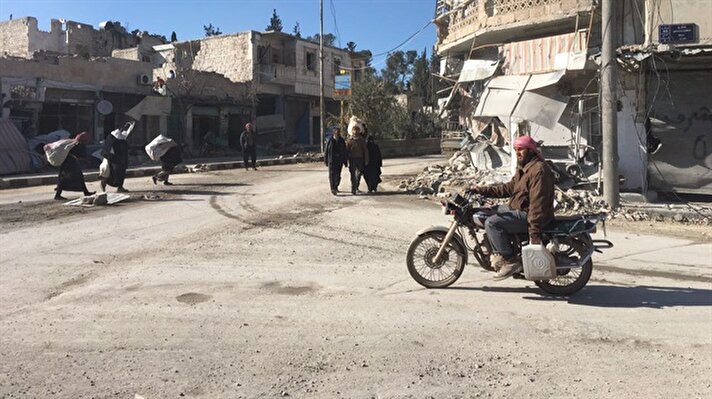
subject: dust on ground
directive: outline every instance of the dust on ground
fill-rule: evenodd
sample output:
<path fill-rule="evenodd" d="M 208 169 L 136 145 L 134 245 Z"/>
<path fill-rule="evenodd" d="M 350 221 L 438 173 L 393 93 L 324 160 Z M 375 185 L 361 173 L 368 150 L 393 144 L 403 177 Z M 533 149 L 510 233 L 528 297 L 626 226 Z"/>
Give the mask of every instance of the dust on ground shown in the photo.
<path fill-rule="evenodd" d="M 607 227 L 618 230 L 634 233 L 653 235 L 661 235 L 690 240 L 694 242 L 710 242 L 712 239 L 712 227 L 705 225 L 688 224 L 678 223 L 670 220 L 664 221 L 657 221 L 653 220 L 643 221 L 633 221 L 622 219 L 612 219 L 606 221 Z"/>

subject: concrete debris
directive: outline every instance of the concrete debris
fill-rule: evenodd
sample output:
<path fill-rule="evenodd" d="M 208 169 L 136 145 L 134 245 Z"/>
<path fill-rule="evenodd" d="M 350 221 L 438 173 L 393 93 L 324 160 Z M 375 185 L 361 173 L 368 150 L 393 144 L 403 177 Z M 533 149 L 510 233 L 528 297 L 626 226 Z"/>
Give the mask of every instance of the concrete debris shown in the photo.
<path fill-rule="evenodd" d="M 190 172 L 191 173 L 203 173 L 209 171 L 209 165 L 207 164 L 197 164 L 192 167 L 188 168 Z"/>
<path fill-rule="evenodd" d="M 80 198 L 66 202 L 64 205 L 73 206 L 90 207 L 106 205 L 112 205 L 122 201 L 130 199 L 130 195 L 126 194 L 112 193 L 101 192 L 103 193 L 98 193 L 88 196 L 84 196 Z"/>
<path fill-rule="evenodd" d="M 421 195 L 430 195 L 455 191 L 463 191 L 468 187 L 474 184 L 485 185 L 508 181 L 511 177 L 507 168 L 496 168 L 492 169 L 478 168 L 473 165 L 472 158 L 468 149 L 464 149 L 455 153 L 449 160 L 447 164 L 435 164 L 427 167 L 416 177 L 401 181 L 398 189 Z"/>
<path fill-rule="evenodd" d="M 427 167 L 416 177 L 400 181 L 398 189 L 416 194 L 420 199 L 445 198 L 452 192 L 463 192 L 473 185 L 487 185 L 506 182 L 511 178 L 509 171 L 509 160 L 507 159 L 501 167 L 497 167 L 500 154 L 508 155 L 500 149 L 492 149 L 477 142 L 476 147 L 481 151 L 493 151 L 496 156 L 479 156 L 476 167 L 473 161 L 471 145 L 466 145 L 452 156 L 446 164 L 434 164 Z M 671 221 L 680 223 L 710 225 L 712 220 L 712 209 L 697 209 L 691 206 L 679 205 L 656 209 L 650 206 L 646 207 L 625 206 L 617 210 L 611 210 L 603 200 L 595 191 L 586 189 L 564 189 L 567 185 L 557 186 L 555 196 L 555 211 L 557 215 L 565 215 L 591 213 L 607 213 L 609 217 L 635 221 Z M 493 205 L 507 203 L 508 199 L 491 199 Z"/>

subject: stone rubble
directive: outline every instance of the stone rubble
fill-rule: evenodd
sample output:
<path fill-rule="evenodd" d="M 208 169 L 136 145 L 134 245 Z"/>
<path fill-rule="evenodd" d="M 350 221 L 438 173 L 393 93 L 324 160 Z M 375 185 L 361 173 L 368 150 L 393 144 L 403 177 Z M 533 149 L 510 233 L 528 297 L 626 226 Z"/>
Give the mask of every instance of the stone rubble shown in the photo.
<path fill-rule="evenodd" d="M 399 190 L 414 193 L 422 199 L 427 199 L 432 197 L 441 198 L 446 198 L 453 192 L 463 193 L 467 188 L 473 185 L 487 185 L 509 181 L 511 175 L 507 167 L 492 169 L 478 168 L 472 165 L 469 151 L 463 150 L 457 152 L 448 160 L 447 164 L 434 164 L 427 167 L 417 176 L 402 180 L 398 186 Z M 630 221 L 670 221 L 679 223 L 708 225 L 712 224 L 712 209 L 695 207 L 685 204 L 661 206 L 659 211 L 650 208 L 638 209 L 634 206 L 624 206 L 616 210 L 611 210 L 602 198 L 597 195 L 593 190 L 562 189 L 557 186 L 555 194 L 555 211 L 557 215 L 566 215 L 588 213 L 607 213 L 610 218 L 624 219 Z M 506 203 L 508 199 L 492 199 L 493 204 Z"/>

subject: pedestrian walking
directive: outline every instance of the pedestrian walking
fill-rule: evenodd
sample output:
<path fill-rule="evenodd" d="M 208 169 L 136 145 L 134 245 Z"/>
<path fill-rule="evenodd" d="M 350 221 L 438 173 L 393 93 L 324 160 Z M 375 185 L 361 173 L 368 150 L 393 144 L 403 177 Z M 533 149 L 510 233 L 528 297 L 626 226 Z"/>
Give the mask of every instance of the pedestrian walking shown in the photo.
<path fill-rule="evenodd" d="M 331 192 L 333 195 L 337 195 L 341 179 L 342 168 L 348 165 L 348 152 L 346 148 L 346 143 L 342 136 L 339 128 L 335 128 L 331 137 L 328 141 L 326 147 L 324 158 L 325 163 L 329 170 L 329 180 Z"/>
<path fill-rule="evenodd" d="M 88 190 L 79 161 L 80 158 L 86 157 L 86 146 L 91 140 L 89 133 L 83 132 L 74 137 L 78 143 L 69 152 L 66 158 L 59 168 L 58 181 L 55 192 L 54 200 L 66 200 L 62 195 L 63 191 L 73 191 L 82 192 L 86 197 L 95 193 Z"/>
<path fill-rule="evenodd" d="M 367 185 L 369 194 L 377 192 L 378 183 L 382 182 L 381 177 L 382 157 L 380 147 L 376 144 L 373 136 L 369 135 L 366 142 L 369 161 L 364 170 L 364 179 Z"/>
<path fill-rule="evenodd" d="M 164 155 L 160 157 L 161 167 L 162 170 L 155 174 L 152 178 L 153 183 L 155 184 L 159 181 L 163 182 L 164 185 L 174 185 L 168 180 L 170 175 L 173 171 L 176 166 L 182 162 L 182 150 L 180 146 L 175 145 L 168 149 Z"/>
<path fill-rule="evenodd" d="M 349 161 L 348 163 L 351 181 L 351 191 L 353 195 L 357 195 L 359 192 L 360 181 L 365 167 L 369 162 L 366 144 L 361 132 L 361 123 L 352 125 L 350 133 L 351 136 L 346 144 L 349 156 Z"/>
<path fill-rule="evenodd" d="M 117 192 L 124 193 L 129 192 L 124 187 L 124 183 L 128 166 L 128 159 L 129 155 L 127 138 L 134 127 L 134 122 L 129 122 L 124 125 L 122 129 L 117 129 L 111 132 L 109 136 L 105 139 L 101 152 L 101 154 L 108 163 L 108 176 L 101 176 L 100 183 L 102 191 L 106 191 L 106 185 L 117 187 Z"/>
<path fill-rule="evenodd" d="M 251 158 L 251 164 L 253 169 L 257 171 L 256 164 L 256 135 L 254 131 L 252 122 L 245 125 L 245 130 L 241 133 L 240 140 L 240 144 L 242 148 L 243 158 L 245 169 L 248 170 L 248 158 Z"/>

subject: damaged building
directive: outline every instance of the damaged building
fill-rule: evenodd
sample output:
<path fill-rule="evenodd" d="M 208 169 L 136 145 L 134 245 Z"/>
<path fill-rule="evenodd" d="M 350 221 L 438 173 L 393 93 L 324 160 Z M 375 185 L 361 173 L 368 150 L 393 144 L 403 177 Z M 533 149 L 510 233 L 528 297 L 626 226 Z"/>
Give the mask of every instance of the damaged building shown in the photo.
<path fill-rule="evenodd" d="M 561 175 L 577 182 L 597 186 L 602 138 L 599 103 L 599 81 L 601 37 L 600 2 L 593 0 L 437 0 L 436 5 L 437 51 L 441 58 L 440 79 L 449 86 L 440 93 L 439 103 L 442 115 L 458 127 L 444 133 L 443 143 L 459 141 L 466 130 L 509 152 L 509 144 L 516 135 L 528 134 L 544 142 L 543 153 L 554 160 Z M 645 193 L 660 191 L 712 194 L 712 101 L 708 94 L 712 88 L 712 10 L 704 0 L 622 0 L 614 2 L 619 66 L 618 139 L 619 169 L 622 190 Z"/>
<path fill-rule="evenodd" d="M 261 144 L 278 148 L 291 144 L 320 146 L 319 75 L 319 44 L 283 33 L 248 31 L 170 43 L 164 37 L 138 31 L 128 32 L 117 22 L 104 22 L 97 28 L 85 23 L 53 19 L 48 31 L 39 30 L 36 18 L 27 17 L 0 22 L 0 84 L 3 117 L 8 117 L 26 138 L 59 130 L 71 132 L 90 131 L 97 142 L 103 139 L 107 133 L 127 121 L 138 120 L 137 126 L 130 138 L 131 146 L 138 150 L 159 133 L 169 136 L 195 150 L 201 150 L 208 140 L 224 150 L 239 148 L 239 136 L 248 121 L 255 123 Z M 327 46 L 324 51 L 326 112 L 338 114 L 338 103 L 333 100 L 334 78 L 341 66 L 351 67 L 349 51 Z"/>
<path fill-rule="evenodd" d="M 319 44 L 279 32 L 265 32 L 247 31 L 194 40 L 167 44 L 154 47 L 154 74 L 166 80 L 170 88 L 173 77 L 184 73 L 207 72 L 221 74 L 231 85 L 238 85 L 246 90 L 249 100 L 249 104 L 211 107 L 201 106 L 187 110 L 193 122 L 187 126 L 192 131 L 187 135 L 195 142 L 209 130 L 219 134 L 221 138 L 235 148 L 245 122 L 253 120 L 262 143 L 271 143 L 276 146 L 288 144 L 309 145 L 320 145 L 319 79 Z M 327 113 L 335 114 L 338 109 L 337 103 L 333 100 L 334 82 L 340 66 L 350 67 L 350 59 L 348 51 L 332 47 L 325 47 L 324 56 L 325 104 Z"/>
<path fill-rule="evenodd" d="M 152 93 L 152 65 L 144 61 L 131 61 L 111 57 L 113 50 L 135 47 L 148 48 L 165 42 L 164 38 L 143 32 L 127 32 L 119 23 L 103 22 L 98 30 L 86 23 L 52 19 L 49 32 L 40 30 L 36 19 L 31 17 L 0 22 L 0 90 L 2 97 L 2 118 L 9 118 L 25 138 L 60 130 L 75 133 L 89 131 L 97 142 L 117 126 L 135 119 L 139 120 L 130 141 L 134 145 L 141 145 L 156 132 L 162 111 L 154 114 L 133 114 L 133 118 L 126 115 Z"/>

